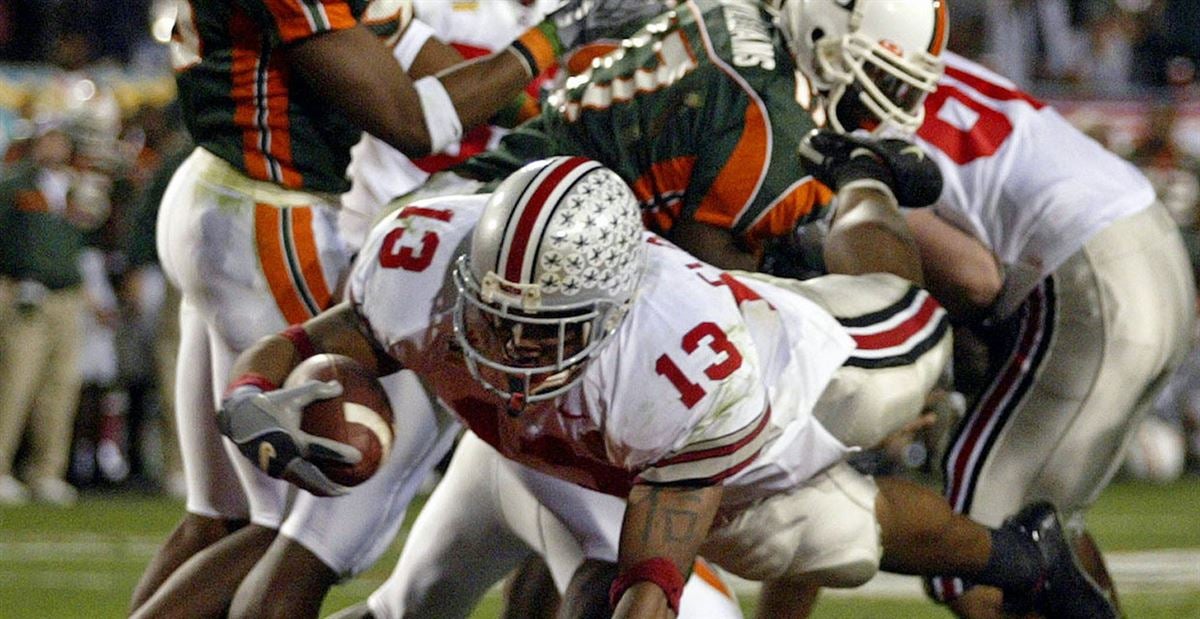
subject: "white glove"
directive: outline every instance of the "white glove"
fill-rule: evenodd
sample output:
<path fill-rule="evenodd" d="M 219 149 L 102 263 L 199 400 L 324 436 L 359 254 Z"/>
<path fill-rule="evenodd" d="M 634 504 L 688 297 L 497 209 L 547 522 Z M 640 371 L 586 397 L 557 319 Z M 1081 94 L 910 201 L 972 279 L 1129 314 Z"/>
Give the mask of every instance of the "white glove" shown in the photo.
<path fill-rule="evenodd" d="M 314 462 L 330 462 L 354 465 L 362 459 L 362 453 L 352 446 L 305 432 L 300 429 L 303 408 L 311 402 L 340 395 L 343 387 L 336 381 L 310 381 L 294 387 L 266 392 L 255 386 L 245 385 L 237 388 L 225 398 L 218 413 L 218 422 L 221 432 L 235 442 L 242 453 L 270 476 L 283 479 L 317 496 L 338 496 L 349 492 L 347 488 L 330 480 Z"/>

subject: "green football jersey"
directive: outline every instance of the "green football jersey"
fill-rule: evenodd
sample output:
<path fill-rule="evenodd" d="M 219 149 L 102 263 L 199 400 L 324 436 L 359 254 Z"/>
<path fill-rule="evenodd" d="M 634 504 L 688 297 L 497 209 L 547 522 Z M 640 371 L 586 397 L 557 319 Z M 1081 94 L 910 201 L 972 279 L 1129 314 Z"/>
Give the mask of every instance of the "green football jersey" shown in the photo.
<path fill-rule="evenodd" d="M 541 114 L 504 138 L 497 150 L 477 156 L 455 171 L 484 181 L 502 178 L 526 162 L 553 155 L 574 154 L 594 158 L 618 172 L 635 190 L 650 228 L 665 233 L 682 217 L 729 229 L 748 241 L 789 234 L 797 224 L 811 220 L 832 197 L 828 188 L 811 178 L 797 154 L 798 142 L 817 125 L 811 108 L 816 106 L 807 80 L 797 72 L 789 52 L 758 0 L 693 0 L 653 20 L 611 52 L 594 60 L 588 70 L 569 78 L 563 87 L 547 98 Z"/>
<path fill-rule="evenodd" d="M 177 14 L 170 54 L 177 73 L 178 92 L 185 120 L 194 141 L 255 179 L 278 183 L 284 187 L 332 193 L 344 192 L 349 186 L 345 174 L 351 147 L 357 142 L 362 132 L 324 101 L 289 68 L 285 45 L 319 34 L 351 27 L 361 21 L 383 38 L 397 37 L 411 15 L 410 0 L 176 0 Z"/>

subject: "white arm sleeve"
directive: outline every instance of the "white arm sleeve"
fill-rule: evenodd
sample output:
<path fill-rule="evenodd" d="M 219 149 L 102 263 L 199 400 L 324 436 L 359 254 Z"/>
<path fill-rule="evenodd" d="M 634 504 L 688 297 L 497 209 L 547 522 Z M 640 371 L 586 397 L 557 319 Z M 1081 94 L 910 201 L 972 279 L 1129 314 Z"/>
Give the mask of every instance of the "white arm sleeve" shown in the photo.
<path fill-rule="evenodd" d="M 431 152 L 440 152 L 452 145 L 457 145 L 462 138 L 463 127 L 449 95 L 439 79 L 433 76 L 427 76 L 414 82 L 414 86 L 419 96 L 431 144 Z"/>
<path fill-rule="evenodd" d="M 406 72 L 410 69 L 417 56 L 428 40 L 436 35 L 430 26 L 419 20 L 413 19 L 410 23 L 402 36 L 393 49 L 393 55 Z"/>

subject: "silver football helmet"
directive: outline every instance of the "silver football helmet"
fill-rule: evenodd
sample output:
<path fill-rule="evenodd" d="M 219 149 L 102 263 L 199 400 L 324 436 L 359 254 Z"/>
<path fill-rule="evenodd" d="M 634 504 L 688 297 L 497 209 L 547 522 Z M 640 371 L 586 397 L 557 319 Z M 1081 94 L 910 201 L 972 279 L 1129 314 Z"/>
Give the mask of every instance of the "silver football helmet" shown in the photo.
<path fill-rule="evenodd" d="M 916 130 L 923 120 L 923 99 L 934 89 L 943 69 L 940 57 L 948 36 L 947 0 L 767 0 L 776 17 L 776 21 L 801 71 L 825 97 L 825 110 L 832 129 L 843 133 L 859 129 L 858 119 L 841 118 L 847 111 L 839 107 L 848 92 L 856 94 L 858 102 L 872 118 L 873 130 L 888 127 L 910 133 Z"/>
<path fill-rule="evenodd" d="M 580 380 L 587 362 L 598 354 L 622 322 L 638 288 L 646 263 L 639 206 L 629 187 L 616 173 L 594 161 L 580 157 L 557 157 L 528 164 L 506 179 L 491 196 L 473 234 L 469 251 L 459 258 L 453 275 L 459 294 L 454 310 L 454 330 L 471 375 L 490 391 L 509 401 L 511 409 L 520 410 L 526 403 L 555 398 Z"/>

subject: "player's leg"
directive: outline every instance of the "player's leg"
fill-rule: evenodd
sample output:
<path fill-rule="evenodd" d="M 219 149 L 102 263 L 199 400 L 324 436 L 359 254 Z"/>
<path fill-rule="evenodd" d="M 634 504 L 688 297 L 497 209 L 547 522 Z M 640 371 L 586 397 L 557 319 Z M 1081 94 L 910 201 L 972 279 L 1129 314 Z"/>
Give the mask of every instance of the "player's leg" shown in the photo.
<path fill-rule="evenodd" d="M 207 325 L 211 357 L 210 399 L 206 406 L 204 459 L 232 463 L 233 476 L 226 467 L 213 482 L 226 489 L 240 487 L 248 503 L 251 525 L 205 549 L 174 574 L 142 608 L 149 614 L 175 608 L 182 612 L 223 612 L 240 581 L 270 544 L 285 513 L 289 486 L 260 472 L 217 432 L 214 412 L 236 355 L 260 338 L 313 315 L 332 302 L 331 285 L 349 262 L 336 231 L 336 212 L 320 205 L 319 199 L 245 178 L 200 148 L 178 170 L 165 195 L 159 222 L 159 251 L 165 270 Z"/>
<path fill-rule="evenodd" d="M 181 295 L 179 314 L 180 343 L 176 369 L 174 407 L 187 495 L 186 514 L 152 560 L 132 596 L 131 609 L 140 608 L 180 566 L 195 554 L 246 524 L 249 512 L 245 497 L 236 483 L 231 463 L 227 460 L 216 423 L 213 387 L 212 352 L 204 311 L 193 301 L 202 294 L 204 278 L 197 265 L 198 247 L 204 243 L 197 220 L 202 211 L 203 192 L 200 188 L 202 172 L 211 155 L 198 149 L 176 170 L 163 197 L 157 224 L 157 249 L 164 273 Z"/>
<path fill-rule="evenodd" d="M 151 561 L 132 595 L 131 610 L 140 607 L 178 567 L 195 554 L 246 524 L 249 518 L 248 505 L 239 487 L 228 482 L 236 478 L 231 464 L 226 458 L 215 421 L 211 377 L 211 356 L 206 325 L 195 307 L 185 300 L 180 307 L 180 336 L 174 411 L 187 490 L 186 514 Z"/>
<path fill-rule="evenodd" d="M 180 426 L 185 469 L 189 478 L 188 513 L 211 515 L 224 523 L 251 521 L 213 541 L 175 567 L 156 590 L 134 613 L 134 617 L 187 616 L 223 615 L 238 584 L 273 540 L 278 526 L 254 517 L 253 504 L 248 492 L 257 491 L 260 508 L 264 503 L 264 488 L 271 489 L 269 484 L 254 489 L 236 468 L 241 455 L 231 454 L 216 426 L 214 391 L 224 386 L 225 380 L 217 378 L 228 374 L 232 353 L 206 322 L 200 318 L 209 355 L 207 365 L 212 371 L 206 375 L 202 401 L 184 399 L 183 394 L 189 387 L 185 373 L 179 376 Z M 281 515 L 287 487 L 278 481 L 276 499 L 271 503 Z M 181 355 L 188 338 L 189 320 L 180 323 L 185 335 L 181 345 Z M 200 315 L 185 301 L 181 312 L 190 317 Z M 220 532 L 219 526 L 206 530 Z"/>
<path fill-rule="evenodd" d="M 252 616 L 303 617 L 316 615 L 329 588 L 342 579 L 354 576 L 370 567 L 390 545 L 403 521 L 408 506 L 426 476 L 450 449 L 460 426 L 451 416 L 433 407 L 413 372 L 404 371 L 381 378 L 396 416 L 396 439 L 382 468 L 370 479 L 355 488 L 348 495 L 334 498 L 317 498 L 301 492 L 272 545 L 239 587 L 231 607 L 230 616 Z"/>
<path fill-rule="evenodd" d="M 711 532 L 701 552 L 743 577 L 767 582 L 771 617 L 803 616 L 812 586 L 857 587 L 871 578 L 879 568 L 906 574 L 956 574 L 1003 589 L 1015 596 L 1034 596 L 1052 590 L 1057 597 L 1034 597 L 1038 611 L 1066 612 L 1059 616 L 1084 617 L 1116 617 L 1097 589 L 1091 587 L 1078 570 L 1053 508 L 1040 506 L 1026 510 L 1000 528 L 988 528 L 952 511 L 938 493 L 897 478 L 880 478 L 877 483 L 842 463 L 827 469 L 802 486 L 772 496 L 725 519 Z M 798 602 L 789 607 L 786 594 L 794 591 Z"/>
<path fill-rule="evenodd" d="M 553 619 L 559 615 L 561 600 L 549 568 L 541 555 L 531 554 L 509 574 L 504 586 L 504 606 L 500 616 L 504 619 Z M 570 600 L 570 587 L 563 597 Z"/>
<path fill-rule="evenodd" d="M 1188 265 L 1167 217 L 1155 208 L 1112 225 L 1064 263 L 1022 306 L 1015 351 L 965 419 L 944 459 L 948 494 L 955 508 L 991 525 L 1017 506 L 1032 499 L 1047 498 L 1061 505 L 1072 534 L 1083 533 L 1083 515 L 1117 468 L 1125 441 L 1176 362 L 1186 353 L 1186 335 L 1191 331 L 1193 295 Z M 972 591 L 953 607 L 963 616 L 983 616 L 995 611 L 996 592 Z M 935 580 L 935 592 L 954 598 L 960 583 Z"/>
<path fill-rule="evenodd" d="M 394 572 L 368 599 L 369 612 L 375 617 L 465 617 L 483 593 L 531 552 L 505 521 L 501 506 L 504 489 L 497 482 L 498 468 L 491 449 L 477 449 L 484 443 L 470 432 L 463 437 L 446 473 L 414 523 Z"/>

